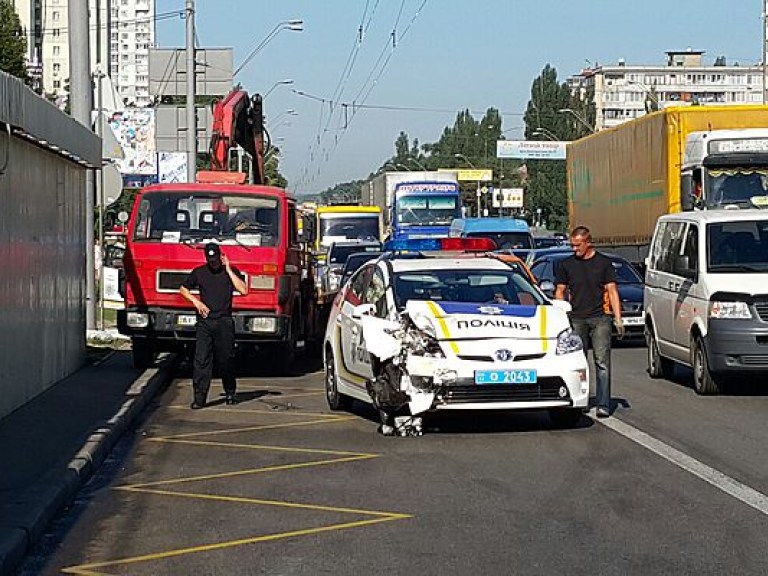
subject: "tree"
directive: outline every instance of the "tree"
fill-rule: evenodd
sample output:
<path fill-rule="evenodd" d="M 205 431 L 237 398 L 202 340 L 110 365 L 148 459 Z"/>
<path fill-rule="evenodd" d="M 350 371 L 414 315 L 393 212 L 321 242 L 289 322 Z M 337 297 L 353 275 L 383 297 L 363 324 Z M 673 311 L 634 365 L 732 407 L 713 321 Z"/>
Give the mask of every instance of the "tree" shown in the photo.
<path fill-rule="evenodd" d="M 26 38 L 13 3 L 9 0 L 0 0 L 0 69 L 29 83 L 25 62 L 25 58 L 27 47 Z"/>
<path fill-rule="evenodd" d="M 525 129 L 525 136 L 527 140 L 545 139 L 567 141 L 578 139 L 592 132 L 595 120 L 594 94 L 589 91 L 573 94 L 567 84 L 558 82 L 556 69 L 547 64 L 538 77 L 534 79 L 531 89 L 531 97 L 524 115 Z M 566 170 L 564 161 L 536 160 L 526 162 L 529 177 L 526 195 L 526 209 L 532 215 L 541 209 L 541 219 L 552 229 L 565 229 L 567 224 Z"/>
<path fill-rule="evenodd" d="M 287 179 L 279 172 L 279 160 L 281 153 L 280 149 L 274 145 L 265 157 L 264 164 L 264 170 L 265 184 L 282 188 L 287 188 Z"/>

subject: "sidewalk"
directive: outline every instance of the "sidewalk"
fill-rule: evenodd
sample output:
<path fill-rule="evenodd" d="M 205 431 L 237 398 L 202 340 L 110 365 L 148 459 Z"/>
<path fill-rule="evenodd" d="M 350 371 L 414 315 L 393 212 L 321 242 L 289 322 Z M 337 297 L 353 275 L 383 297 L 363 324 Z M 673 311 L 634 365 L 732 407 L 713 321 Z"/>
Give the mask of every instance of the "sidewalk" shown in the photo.
<path fill-rule="evenodd" d="M 173 377 L 176 358 L 169 357 L 156 368 L 142 373 L 132 367 L 130 352 L 119 351 L 105 358 L 100 364 L 87 366 L 56 385 L 0 421 L 0 575 L 10 574 L 44 532 L 48 524 L 57 512 L 72 501 L 80 488 L 100 465 L 120 437 L 158 391 Z"/>

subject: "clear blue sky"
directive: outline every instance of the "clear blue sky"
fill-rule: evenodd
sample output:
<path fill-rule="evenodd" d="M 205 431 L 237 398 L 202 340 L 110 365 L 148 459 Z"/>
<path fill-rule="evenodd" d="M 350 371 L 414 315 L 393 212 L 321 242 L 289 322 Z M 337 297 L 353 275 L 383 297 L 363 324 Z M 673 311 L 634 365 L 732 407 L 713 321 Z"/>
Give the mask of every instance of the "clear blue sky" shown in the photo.
<path fill-rule="evenodd" d="M 264 104 L 268 123 L 289 108 L 297 111 L 290 124 L 272 130 L 284 152 L 280 167 L 297 193 L 318 192 L 338 182 L 365 177 L 393 154 L 393 143 L 401 129 L 422 142 L 436 141 L 445 126 L 452 124 L 457 110 L 469 107 L 479 117 L 490 105 L 502 110 L 507 137 L 520 137 L 521 113 L 527 104 L 531 82 L 547 62 L 556 67 L 561 80 L 585 66 L 587 61 L 612 64 L 624 57 L 629 64 L 663 63 L 665 50 L 690 48 L 706 50 L 705 61 L 710 64 L 718 54 L 744 65 L 760 61 L 762 34 L 762 0 L 511 0 L 275 0 L 197 0 L 198 39 L 202 47 L 234 46 L 236 66 L 281 20 L 303 19 L 304 32 L 281 31 L 237 78 L 249 92 L 265 92 L 281 79 L 294 79 L 294 85 L 276 87 Z M 340 132 L 340 112 L 328 123 L 328 103 L 321 120 L 322 103 L 292 94 L 291 88 L 331 100 L 350 54 L 361 22 L 367 29 L 339 101 L 350 103 L 366 92 L 365 79 L 378 77 L 380 68 L 373 68 L 380 54 L 388 56 L 392 50 L 384 48 L 399 14 L 398 41 L 386 68 L 364 102 L 371 105 L 441 109 L 449 112 L 359 110 L 346 129 Z M 157 39 L 160 46 L 181 46 L 184 40 L 184 22 L 176 19 L 158 22 Z M 183 8 L 184 0 L 156 0 L 157 13 Z M 423 3 L 423 10 L 414 21 L 414 15 Z"/>

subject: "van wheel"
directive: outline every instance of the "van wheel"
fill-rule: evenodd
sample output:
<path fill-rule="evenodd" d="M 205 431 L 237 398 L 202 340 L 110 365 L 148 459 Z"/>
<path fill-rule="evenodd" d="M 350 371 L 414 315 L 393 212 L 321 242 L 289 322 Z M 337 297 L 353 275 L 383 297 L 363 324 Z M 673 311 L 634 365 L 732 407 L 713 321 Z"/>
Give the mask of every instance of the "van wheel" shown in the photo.
<path fill-rule="evenodd" d="M 693 341 L 693 370 L 694 388 L 697 393 L 701 395 L 712 395 L 720 393 L 721 389 L 721 385 L 711 373 L 708 364 L 706 353 L 702 339 L 696 336 Z"/>
<path fill-rule="evenodd" d="M 154 363 L 154 350 L 150 343 L 143 339 L 132 338 L 132 355 L 134 368 L 143 370 L 151 367 Z"/>
<path fill-rule="evenodd" d="M 658 343 L 653 328 L 649 326 L 646 330 L 647 356 L 647 371 L 650 377 L 654 379 L 664 378 L 665 379 L 671 379 L 674 373 L 674 361 L 664 357 L 660 353 Z"/>

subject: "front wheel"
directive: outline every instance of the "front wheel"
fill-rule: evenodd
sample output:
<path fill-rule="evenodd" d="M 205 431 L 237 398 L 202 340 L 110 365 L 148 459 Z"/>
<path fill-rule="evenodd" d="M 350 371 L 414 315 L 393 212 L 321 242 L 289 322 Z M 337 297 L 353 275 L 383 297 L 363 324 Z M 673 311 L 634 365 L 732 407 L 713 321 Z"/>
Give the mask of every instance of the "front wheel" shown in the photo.
<path fill-rule="evenodd" d="M 674 362 L 668 358 L 664 358 L 660 353 L 657 339 L 652 328 L 648 328 L 646 331 L 647 355 L 647 371 L 650 377 L 654 379 L 671 379 L 674 372 Z"/>
<path fill-rule="evenodd" d="M 697 393 L 701 395 L 712 395 L 720 393 L 721 389 L 721 385 L 710 371 L 703 341 L 700 337 L 695 337 L 693 343 L 693 368 L 694 388 Z"/>
<path fill-rule="evenodd" d="M 325 363 L 325 389 L 327 402 L 330 409 L 334 411 L 347 410 L 351 407 L 352 402 L 351 398 L 340 393 L 338 389 L 338 382 L 333 352 L 329 349 L 326 354 Z"/>

